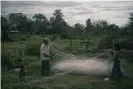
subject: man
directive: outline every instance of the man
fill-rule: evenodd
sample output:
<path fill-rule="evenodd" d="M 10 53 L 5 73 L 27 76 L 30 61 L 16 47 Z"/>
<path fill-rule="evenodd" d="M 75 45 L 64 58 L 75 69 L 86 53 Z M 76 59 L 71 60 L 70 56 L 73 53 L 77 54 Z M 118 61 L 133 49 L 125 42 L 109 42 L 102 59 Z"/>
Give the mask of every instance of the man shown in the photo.
<path fill-rule="evenodd" d="M 122 77 L 122 74 L 120 66 L 120 50 L 121 50 L 118 43 L 114 43 L 113 45 L 114 51 L 113 57 L 114 58 L 110 59 L 114 61 L 114 64 L 112 70 L 111 77 L 114 78 L 112 77 L 116 76 L 116 74 L 120 77 Z"/>
<path fill-rule="evenodd" d="M 50 54 L 49 41 L 46 37 L 45 39 L 44 37 L 43 42 L 40 48 L 40 52 L 41 64 L 41 73 L 44 77 L 44 74 L 46 76 L 50 75 L 50 59 L 52 59 L 51 55 Z"/>

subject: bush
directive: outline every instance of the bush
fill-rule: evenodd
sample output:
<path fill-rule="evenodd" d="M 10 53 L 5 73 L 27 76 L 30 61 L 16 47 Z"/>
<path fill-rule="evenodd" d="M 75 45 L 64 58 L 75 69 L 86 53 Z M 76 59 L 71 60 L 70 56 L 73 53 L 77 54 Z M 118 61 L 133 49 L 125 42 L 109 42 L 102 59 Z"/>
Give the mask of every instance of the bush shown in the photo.
<path fill-rule="evenodd" d="M 61 39 L 68 39 L 68 34 L 64 32 L 64 34 L 63 32 L 60 36 Z"/>
<path fill-rule="evenodd" d="M 8 69 L 12 69 L 14 66 L 14 62 L 13 58 L 15 54 L 12 50 L 10 50 L 6 51 L 8 50 L 4 51 L 2 49 L 1 62 L 2 67 L 6 67 Z"/>
<path fill-rule="evenodd" d="M 39 57 L 33 56 L 26 56 L 23 61 L 24 64 L 27 65 L 30 63 L 34 62 L 39 61 Z"/>
<path fill-rule="evenodd" d="M 2 75 L 1 79 L 1 83 L 2 85 L 11 83 L 12 81 L 12 83 L 17 81 L 16 78 L 17 80 L 17 76 L 9 71 L 10 70 L 3 69 L 2 74 L 0 75 Z M 3 88 L 2 87 L 2 89 L 3 89 Z"/>
<path fill-rule="evenodd" d="M 42 44 L 38 43 L 28 43 L 25 50 L 25 53 L 29 55 L 39 55 L 40 53 L 40 45 Z"/>
<path fill-rule="evenodd" d="M 54 35 L 53 35 L 50 40 L 52 41 L 56 40 L 58 36 Z"/>
<path fill-rule="evenodd" d="M 28 69 L 26 73 L 28 74 L 26 75 L 34 75 L 35 74 L 36 75 L 40 73 L 40 62 L 33 62 L 29 64 L 27 68 Z"/>
<path fill-rule="evenodd" d="M 23 36 L 23 37 L 18 38 L 22 41 L 25 41 L 26 39 L 27 38 Z"/>

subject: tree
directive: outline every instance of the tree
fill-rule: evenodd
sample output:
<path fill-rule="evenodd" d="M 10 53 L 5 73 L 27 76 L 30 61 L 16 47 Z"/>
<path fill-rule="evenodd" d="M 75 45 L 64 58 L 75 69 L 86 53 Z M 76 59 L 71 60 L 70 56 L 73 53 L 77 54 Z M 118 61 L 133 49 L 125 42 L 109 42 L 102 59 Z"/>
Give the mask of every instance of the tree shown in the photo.
<path fill-rule="evenodd" d="M 43 16 L 45 15 L 38 13 L 40 14 L 36 14 L 31 18 L 35 19 L 36 22 L 39 22 L 37 21 L 42 22 L 47 22 L 48 21 L 46 17 L 47 16 Z"/>
<path fill-rule="evenodd" d="M 64 16 L 62 12 L 61 13 L 61 9 L 56 9 L 53 14 L 53 18 L 52 16 L 50 20 L 51 26 L 52 28 L 51 29 L 53 33 L 62 33 L 64 28 L 67 26 L 67 25 L 63 18 Z"/>
<path fill-rule="evenodd" d="M 79 36 L 83 35 L 84 29 L 84 25 L 79 23 L 76 23 L 74 26 L 76 32 L 78 36 Z"/>
<path fill-rule="evenodd" d="M 52 25 L 53 24 L 55 20 L 54 17 L 51 17 L 49 21 L 50 24 Z"/>
<path fill-rule="evenodd" d="M 85 34 L 85 36 L 90 35 L 92 33 L 93 25 L 91 19 L 92 18 L 88 18 L 86 21 Z"/>
<path fill-rule="evenodd" d="M 88 18 L 86 21 L 86 27 L 90 27 L 91 25 L 91 18 Z"/>
<path fill-rule="evenodd" d="M 128 24 L 129 28 L 129 31 L 128 31 L 133 37 L 133 12 L 131 14 L 130 12 L 129 22 L 129 26 Z"/>
<path fill-rule="evenodd" d="M 133 12 L 131 13 L 130 14 L 130 15 L 128 23 L 123 27 L 122 28 L 122 34 L 125 35 L 132 36 L 133 38 Z"/>
<path fill-rule="evenodd" d="M 2 41 L 10 40 L 9 39 L 7 32 L 8 30 L 9 32 L 9 26 L 8 21 L 5 17 L 1 16 L 1 33 Z"/>
<path fill-rule="evenodd" d="M 93 22 L 93 34 L 96 35 L 107 35 L 108 33 L 108 29 L 109 23 L 105 20 L 97 20 Z"/>
<path fill-rule="evenodd" d="M 120 30 L 119 26 L 118 26 L 114 24 L 110 24 L 108 27 L 108 35 L 116 35 L 117 33 L 117 36 L 119 32 L 120 34 L 120 32 L 119 28 Z"/>
<path fill-rule="evenodd" d="M 28 29 L 28 24 L 27 24 L 29 20 L 28 20 L 27 16 L 22 13 L 12 13 L 10 14 L 9 15 L 9 23 L 11 27 L 15 24 L 16 25 L 16 29 L 19 31 L 23 32 L 27 31 L 26 32 L 30 29 Z"/>
<path fill-rule="evenodd" d="M 59 21 L 63 20 L 64 15 L 63 14 L 61 11 L 61 9 L 56 9 L 53 14 L 55 18 L 55 21 Z"/>
<path fill-rule="evenodd" d="M 47 17 L 42 14 L 38 13 L 40 14 L 36 14 L 32 17 L 35 23 L 32 25 L 35 27 L 34 31 L 35 29 L 36 33 L 46 33 L 47 29 L 48 29 L 48 25 L 49 23 Z"/>

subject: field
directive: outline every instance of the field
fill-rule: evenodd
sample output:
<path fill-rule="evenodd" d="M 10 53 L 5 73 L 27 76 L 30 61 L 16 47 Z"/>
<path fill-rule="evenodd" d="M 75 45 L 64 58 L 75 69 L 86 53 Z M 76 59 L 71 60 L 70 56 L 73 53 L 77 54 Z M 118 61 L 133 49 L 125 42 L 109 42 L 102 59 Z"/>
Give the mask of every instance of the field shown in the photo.
<path fill-rule="evenodd" d="M 129 78 L 120 78 L 112 79 L 108 81 L 104 81 L 105 76 L 92 76 L 80 74 L 67 74 L 52 73 L 52 75 L 48 77 L 42 77 L 40 74 L 40 49 L 40 45 L 42 42 L 43 37 L 41 36 L 33 36 L 35 37 L 30 37 L 23 41 L 13 42 L 6 42 L 2 43 L 2 75 L 2 80 L 1 81 L 2 89 L 133 89 L 133 71 L 132 66 L 133 68 L 133 64 L 132 60 L 133 58 L 131 55 L 129 56 L 125 56 L 131 54 L 132 54 L 132 51 L 124 50 L 122 50 L 123 54 L 122 63 L 122 67 L 124 70 L 124 74 Z M 73 55 L 82 59 L 82 57 L 92 57 L 96 56 L 100 54 L 106 50 L 97 50 L 94 45 L 94 47 L 88 47 L 89 52 L 87 54 L 85 48 L 87 46 L 84 46 L 78 49 L 79 50 L 72 48 L 72 50 L 69 46 L 70 44 L 70 40 L 66 39 L 64 40 L 58 39 L 56 40 L 51 42 L 51 45 L 56 49 L 55 52 L 56 54 L 52 63 L 54 63 L 58 61 L 63 60 L 63 58 L 69 54 Z M 14 61 L 17 57 L 21 57 L 23 60 L 25 66 L 26 72 L 26 74 L 25 81 L 21 82 L 20 83 L 18 79 L 14 72 Z M 71 41 L 77 43 L 78 42 L 87 41 L 87 39 L 75 39 Z M 91 43 L 97 44 L 98 43 L 100 38 L 94 38 L 96 39 L 91 39 Z M 106 59 L 110 57 L 106 56 L 106 52 L 99 56 L 102 57 Z"/>

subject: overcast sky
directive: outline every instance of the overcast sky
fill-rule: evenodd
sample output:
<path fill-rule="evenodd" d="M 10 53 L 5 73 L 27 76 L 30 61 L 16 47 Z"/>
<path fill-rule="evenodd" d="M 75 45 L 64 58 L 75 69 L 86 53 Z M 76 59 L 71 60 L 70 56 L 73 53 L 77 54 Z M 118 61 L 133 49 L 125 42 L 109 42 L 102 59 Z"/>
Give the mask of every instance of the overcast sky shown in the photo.
<path fill-rule="evenodd" d="M 64 14 L 64 18 L 68 23 L 68 24 L 72 25 L 76 23 L 78 23 L 85 24 L 85 20 L 86 22 L 87 18 L 91 18 L 95 20 L 101 19 L 102 20 L 106 20 L 110 23 L 114 23 L 120 26 L 126 24 L 128 20 L 129 14 L 129 13 L 133 12 L 133 1 L 120 1 L 122 2 L 110 1 L 105 2 L 103 1 L 97 1 L 79 2 L 72 2 L 68 1 L 62 2 L 61 1 L 55 2 L 51 1 L 47 1 L 43 0 L 45 1 L 13 1 L 3 2 L 2 0 L 1 6 L 2 6 L 1 10 L 2 14 L 5 13 L 5 14 L 14 13 L 18 13 L 20 12 L 25 14 L 29 17 L 31 18 L 34 14 L 38 13 L 42 13 L 43 14 L 47 17 L 50 18 L 55 9 L 62 9 L 62 13 Z"/>

